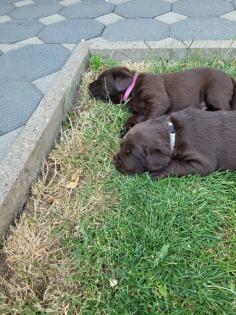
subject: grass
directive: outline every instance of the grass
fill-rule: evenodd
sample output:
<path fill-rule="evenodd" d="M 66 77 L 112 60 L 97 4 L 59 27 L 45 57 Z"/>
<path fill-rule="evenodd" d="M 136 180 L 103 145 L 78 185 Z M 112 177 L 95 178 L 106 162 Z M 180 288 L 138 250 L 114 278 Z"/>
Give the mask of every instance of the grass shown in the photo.
<path fill-rule="evenodd" d="M 90 99 L 87 90 L 87 85 L 103 68 L 114 64 L 94 55 L 91 60 L 91 70 L 84 77 L 78 100 L 79 106 L 69 115 L 68 122 L 64 125 L 61 138 L 42 168 L 42 175 L 32 189 L 32 194 L 27 203 L 26 209 L 4 246 L 2 251 L 5 263 L 1 276 L 0 291 L 0 314 L 122 314 L 133 314 L 137 315 L 154 314 L 188 315 L 193 314 L 221 314 L 234 315 L 236 308 L 236 292 L 235 285 L 236 263 L 235 233 L 236 223 L 236 176 L 234 172 L 215 173 L 207 177 L 192 176 L 181 178 L 169 178 L 159 181 L 154 181 L 146 174 L 131 177 L 118 174 L 112 163 L 112 156 L 119 147 L 119 132 L 128 114 L 122 106 L 114 106 Z M 192 56 L 187 59 L 176 61 L 169 59 L 155 59 L 147 63 L 128 65 L 135 69 L 159 72 L 181 70 L 192 67 L 205 65 L 219 68 L 236 77 L 235 62 L 217 58 L 205 59 L 199 56 Z"/>

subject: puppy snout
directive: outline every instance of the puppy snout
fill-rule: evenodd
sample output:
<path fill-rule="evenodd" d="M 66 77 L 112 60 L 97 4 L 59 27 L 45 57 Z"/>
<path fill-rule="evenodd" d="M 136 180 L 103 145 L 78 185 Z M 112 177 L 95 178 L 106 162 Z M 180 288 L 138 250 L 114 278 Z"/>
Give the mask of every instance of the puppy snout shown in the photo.
<path fill-rule="evenodd" d="M 96 97 L 98 93 L 97 94 L 96 84 L 97 83 L 93 82 L 89 84 L 89 88 L 87 89 L 89 89 L 89 93 L 94 97 Z"/>
<path fill-rule="evenodd" d="M 119 157 L 117 153 L 115 156 L 114 154 L 113 161 L 113 162 L 115 165 L 116 167 L 119 163 Z"/>

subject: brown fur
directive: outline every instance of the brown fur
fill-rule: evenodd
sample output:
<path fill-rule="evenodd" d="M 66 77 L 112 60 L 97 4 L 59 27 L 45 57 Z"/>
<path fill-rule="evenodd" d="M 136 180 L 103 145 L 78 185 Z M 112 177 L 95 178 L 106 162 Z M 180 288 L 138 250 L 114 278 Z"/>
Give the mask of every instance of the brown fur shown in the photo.
<path fill-rule="evenodd" d="M 120 150 L 114 157 L 114 162 L 118 170 L 128 174 L 132 174 L 147 171 L 154 177 L 161 178 L 174 175 L 177 176 L 184 176 L 190 174 L 198 174 L 202 176 L 207 175 L 216 170 L 236 170 L 236 112 L 228 112 L 220 111 L 214 112 L 202 111 L 195 109 L 186 109 L 167 116 L 166 115 L 155 119 L 150 119 L 140 123 L 135 126 L 127 133 L 123 139 Z M 176 130 L 176 143 L 173 153 L 170 149 L 170 133 L 168 125 L 168 121 L 172 122 Z"/>
<path fill-rule="evenodd" d="M 230 76 L 219 70 L 208 68 L 195 68 L 187 71 L 172 73 L 166 73 L 158 75 L 147 73 L 140 73 L 130 99 L 127 104 L 128 108 L 133 114 L 128 120 L 125 126 L 127 130 L 136 124 L 149 118 L 154 118 L 166 114 L 181 110 L 188 107 L 197 108 L 201 108 L 204 102 L 208 110 L 230 110 L 236 108 L 236 85 L 234 80 Z M 124 93 L 132 81 L 134 72 L 124 67 L 116 67 L 105 71 L 93 82 L 89 86 L 89 90 L 92 96 L 99 98 L 105 101 L 111 100 L 115 104 L 119 104 Z"/>

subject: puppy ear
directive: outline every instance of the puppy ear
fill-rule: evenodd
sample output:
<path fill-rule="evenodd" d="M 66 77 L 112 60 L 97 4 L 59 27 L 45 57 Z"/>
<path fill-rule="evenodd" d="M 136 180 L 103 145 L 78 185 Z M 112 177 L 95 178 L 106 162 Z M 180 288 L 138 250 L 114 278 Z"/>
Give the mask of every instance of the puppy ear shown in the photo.
<path fill-rule="evenodd" d="M 159 164 L 159 150 L 152 150 L 152 152 L 149 150 L 145 150 L 146 158 L 147 170 L 149 171 L 156 170 L 154 169 L 158 168 Z"/>
<path fill-rule="evenodd" d="M 164 153 L 157 149 L 154 149 L 146 153 L 146 166 L 148 171 L 154 171 L 159 170 L 164 168 L 168 165 L 170 161 L 170 157 Z"/>
<path fill-rule="evenodd" d="M 133 78 L 133 74 L 128 70 L 125 69 L 120 71 L 115 74 L 115 83 L 117 91 L 121 92 L 125 91 L 132 82 Z"/>

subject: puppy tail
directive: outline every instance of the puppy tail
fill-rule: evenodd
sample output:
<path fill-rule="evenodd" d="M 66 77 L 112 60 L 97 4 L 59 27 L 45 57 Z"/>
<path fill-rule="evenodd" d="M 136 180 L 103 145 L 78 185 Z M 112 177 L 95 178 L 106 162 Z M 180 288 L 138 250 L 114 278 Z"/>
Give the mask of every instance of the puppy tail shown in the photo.
<path fill-rule="evenodd" d="M 233 87 L 233 93 L 232 98 L 230 103 L 231 107 L 232 110 L 236 110 L 236 80 L 234 78 L 230 78 L 232 79 Z"/>

